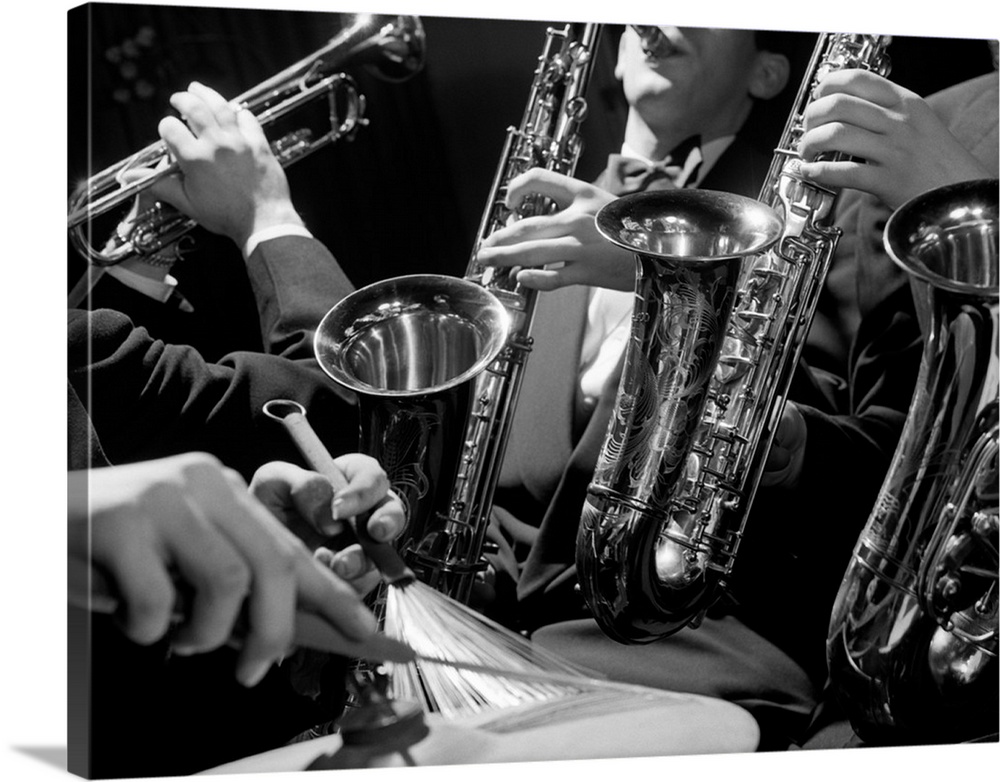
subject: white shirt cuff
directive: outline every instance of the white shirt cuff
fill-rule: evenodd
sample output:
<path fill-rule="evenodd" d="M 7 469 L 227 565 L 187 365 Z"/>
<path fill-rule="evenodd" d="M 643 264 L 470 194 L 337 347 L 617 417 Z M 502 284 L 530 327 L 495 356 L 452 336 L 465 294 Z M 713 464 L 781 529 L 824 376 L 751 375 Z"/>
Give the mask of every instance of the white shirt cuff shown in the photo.
<path fill-rule="evenodd" d="M 127 268 L 117 265 L 106 268 L 106 273 L 118 280 L 124 285 L 162 303 L 167 301 L 170 297 L 177 285 L 177 279 L 167 273 L 162 280 L 153 279 L 137 273 Z"/>
<path fill-rule="evenodd" d="M 300 236 L 308 238 L 312 238 L 312 234 L 304 226 L 296 224 L 282 224 L 263 229 L 252 234 L 247 241 L 243 249 L 243 255 L 244 259 L 248 259 L 252 253 L 261 242 L 284 236 Z"/>

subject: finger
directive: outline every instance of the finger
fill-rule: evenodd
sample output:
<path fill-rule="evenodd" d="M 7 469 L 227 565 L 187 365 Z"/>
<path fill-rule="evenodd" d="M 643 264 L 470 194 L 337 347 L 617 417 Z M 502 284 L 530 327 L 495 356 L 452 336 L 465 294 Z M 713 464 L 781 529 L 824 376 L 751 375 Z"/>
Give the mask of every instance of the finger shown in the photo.
<path fill-rule="evenodd" d="M 843 69 L 829 73 L 823 77 L 814 92 L 814 100 L 837 93 L 849 95 L 886 107 L 891 107 L 899 102 L 903 89 L 887 79 L 872 72 L 859 69 Z"/>
<path fill-rule="evenodd" d="M 194 80 L 188 87 L 188 91 L 199 98 L 210 111 L 214 120 L 220 127 L 232 128 L 237 126 L 237 114 L 239 107 L 235 106 L 215 90 Z"/>
<path fill-rule="evenodd" d="M 578 240 L 570 235 L 557 238 L 525 241 L 514 245 L 482 248 L 477 255 L 477 260 L 484 265 L 505 268 L 518 266 L 537 267 L 563 262 L 573 257 L 573 253 L 579 249 L 580 245 Z"/>
<path fill-rule="evenodd" d="M 376 587 L 382 579 L 381 575 L 359 545 L 352 545 L 338 552 L 333 552 L 326 548 L 318 549 L 315 555 L 317 561 L 323 564 L 351 586 L 358 595 L 366 595 Z"/>
<path fill-rule="evenodd" d="M 546 169 L 533 168 L 510 181 L 504 203 L 511 209 L 516 209 L 527 196 L 536 194 L 551 198 L 559 210 L 566 208 L 579 195 L 587 191 L 596 189 L 584 182 Z"/>
<path fill-rule="evenodd" d="M 167 146 L 174 158 L 179 160 L 193 157 L 198 148 L 197 139 L 186 124 L 176 117 L 169 116 L 161 119 L 158 125 L 158 133 Z"/>
<path fill-rule="evenodd" d="M 868 192 L 875 192 L 877 183 L 877 167 L 867 163 L 855 160 L 842 160 L 840 161 L 818 161 L 808 162 L 801 165 L 800 172 L 805 178 L 827 187 L 836 189 L 851 188 Z"/>
<path fill-rule="evenodd" d="M 336 627 L 345 635 L 354 640 L 363 641 L 372 635 L 377 629 L 377 622 L 371 612 L 366 608 L 359 595 L 350 583 L 338 576 L 320 561 L 310 558 L 307 564 L 302 565 L 297 571 L 300 588 L 299 601 L 300 605 L 320 615 Z"/>
<path fill-rule="evenodd" d="M 347 482 L 346 486 L 336 492 L 333 503 L 334 517 L 338 519 L 344 519 L 372 509 L 385 500 L 390 485 L 387 475 L 377 460 L 369 456 L 355 453 L 343 455 L 334 459 L 334 463 L 342 472 Z"/>
<path fill-rule="evenodd" d="M 403 533 L 406 523 L 406 514 L 403 504 L 396 494 L 390 490 L 384 499 L 371 514 L 366 524 L 366 528 L 370 536 L 378 542 L 390 542 Z"/>
<path fill-rule="evenodd" d="M 575 264 L 556 269 L 525 269 L 518 272 L 516 276 L 517 282 L 531 289 L 541 291 L 550 291 L 573 285 L 588 284 L 583 275 L 583 271 Z"/>
<path fill-rule="evenodd" d="M 885 137 L 857 127 L 836 122 L 822 125 L 805 133 L 800 142 L 799 153 L 805 161 L 810 161 L 825 153 L 836 153 L 853 156 L 867 160 L 881 160 L 885 153 Z"/>
<path fill-rule="evenodd" d="M 294 632 L 294 610 L 297 600 L 296 560 L 312 561 L 308 551 L 265 507 L 246 491 L 233 491 L 231 480 L 210 471 L 191 470 L 188 477 L 193 495 L 197 497 L 201 507 L 206 508 L 213 525 L 221 530 L 242 556 L 251 576 L 253 588 L 245 601 L 249 627 L 237 662 L 236 677 L 245 686 L 253 686 L 263 677 L 272 663 L 290 648 Z"/>
<path fill-rule="evenodd" d="M 236 122 L 237 126 L 247 140 L 256 148 L 260 148 L 269 147 L 269 143 L 262 127 L 258 119 L 252 112 L 247 109 L 241 109 L 236 112 Z"/>
<path fill-rule="evenodd" d="M 123 604 L 118 620 L 123 632 L 134 642 L 145 645 L 152 643 L 164 637 L 170 628 L 177 599 L 176 591 L 171 577 L 160 556 L 145 540 L 127 536 L 117 542 L 116 556 L 107 560 L 106 567 Z M 130 519 L 128 524 L 136 526 L 143 525 L 142 519 Z"/>
<path fill-rule="evenodd" d="M 178 175 L 173 175 L 162 178 L 149 186 L 148 191 L 154 198 L 169 204 L 188 216 L 193 208 L 186 194 L 182 177 Z"/>
<path fill-rule="evenodd" d="M 189 91 L 185 91 L 172 94 L 168 101 L 180 115 L 195 137 L 202 135 L 208 128 L 217 126 L 217 120 L 210 106 L 200 97 Z"/>
<path fill-rule="evenodd" d="M 291 507 L 297 515 L 311 526 L 313 530 L 325 536 L 335 535 L 343 531 L 343 523 L 333 519 L 332 508 L 334 491 L 329 479 L 317 473 L 286 462 L 269 462 L 255 472 L 249 490 L 265 507 L 288 524 L 287 511 Z"/>
<path fill-rule="evenodd" d="M 179 654 L 190 654 L 211 650 L 225 643 L 232 634 L 251 583 L 250 571 L 239 552 L 212 524 L 203 512 L 199 503 L 169 487 L 148 492 L 147 501 L 151 517 L 168 520 L 160 526 L 164 556 L 177 570 L 181 581 L 190 587 L 193 594 L 186 616 L 174 633 L 172 645 Z"/>
<path fill-rule="evenodd" d="M 526 217 L 515 221 L 501 229 L 496 231 L 484 240 L 480 247 L 485 248 L 514 245 L 528 241 L 556 238 L 565 236 L 572 224 L 567 221 L 565 212 L 558 212 L 551 215 L 536 216 Z"/>
<path fill-rule="evenodd" d="M 803 126 L 806 132 L 821 125 L 837 122 L 853 126 L 879 134 L 884 134 L 890 131 L 890 120 L 885 108 L 863 99 L 848 95 L 832 95 L 814 101 L 806 108 L 803 119 Z"/>
<path fill-rule="evenodd" d="M 333 551 L 322 547 L 313 554 L 315 558 L 331 570 L 339 577 L 346 581 L 351 581 L 363 575 L 373 568 L 373 564 L 364 553 L 360 545 L 354 544 L 339 551 Z"/>

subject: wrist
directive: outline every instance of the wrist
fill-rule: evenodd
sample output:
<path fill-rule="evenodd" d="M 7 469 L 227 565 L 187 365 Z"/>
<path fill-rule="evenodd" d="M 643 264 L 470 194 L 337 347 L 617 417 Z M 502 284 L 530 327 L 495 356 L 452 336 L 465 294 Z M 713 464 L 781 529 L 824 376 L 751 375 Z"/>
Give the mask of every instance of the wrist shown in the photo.
<path fill-rule="evenodd" d="M 254 235 L 264 231 L 272 230 L 280 226 L 294 226 L 305 229 L 304 222 L 292 205 L 290 201 L 281 201 L 276 203 L 264 203 L 255 205 L 248 219 L 231 237 L 241 248 L 245 247 L 249 239 Z"/>

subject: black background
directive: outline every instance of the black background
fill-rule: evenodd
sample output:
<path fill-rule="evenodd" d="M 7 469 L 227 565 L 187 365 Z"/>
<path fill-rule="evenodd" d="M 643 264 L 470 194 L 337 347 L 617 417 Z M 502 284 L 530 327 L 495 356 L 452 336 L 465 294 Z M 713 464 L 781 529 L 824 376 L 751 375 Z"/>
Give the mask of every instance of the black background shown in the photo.
<path fill-rule="evenodd" d="M 581 20 L 526 21 L 422 17 L 426 38 L 426 64 L 416 76 L 401 84 L 382 81 L 364 67 L 345 64 L 367 98 L 369 123 L 353 141 L 332 145 L 287 168 L 294 201 L 313 233 L 328 245 L 357 286 L 395 275 L 420 272 L 463 274 L 509 127 L 520 121 L 547 27 Z M 141 5 L 91 4 L 69 12 L 69 134 L 67 195 L 80 180 L 155 141 L 157 120 L 172 111 L 167 98 L 196 79 L 233 98 L 319 48 L 340 29 L 345 20 L 339 13 Z M 259 348 L 256 314 L 238 251 L 227 241 L 195 229 L 195 246 L 173 270 L 196 313 L 182 314 L 158 305 L 128 313 L 162 339 L 193 344 L 211 359 L 231 350 Z M 984 41 L 896 37 L 890 47 L 893 80 L 923 96 L 993 67 Z M 589 180 L 601 171 L 607 154 L 619 145 L 626 111 L 613 70 L 621 26 L 608 25 L 601 39 L 588 95 L 591 109 L 583 130 L 585 150 L 576 175 Z M 95 288 L 94 305 L 115 305 L 115 283 L 106 279 Z M 76 282 L 85 267 L 72 248 L 68 254 L 68 283 Z M 779 133 L 789 109 L 774 108 L 766 119 Z"/>

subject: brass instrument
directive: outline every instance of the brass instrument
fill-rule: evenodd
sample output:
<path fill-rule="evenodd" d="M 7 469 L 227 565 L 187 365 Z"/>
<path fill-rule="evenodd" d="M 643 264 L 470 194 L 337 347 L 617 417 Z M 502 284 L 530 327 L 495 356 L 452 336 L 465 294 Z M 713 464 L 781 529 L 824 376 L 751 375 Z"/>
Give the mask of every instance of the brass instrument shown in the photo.
<path fill-rule="evenodd" d="M 234 99 L 234 103 L 253 112 L 266 132 L 285 118 L 322 98 L 327 98 L 325 123 L 320 134 L 310 127 L 295 127 L 270 142 L 277 159 L 284 168 L 334 141 L 352 139 L 360 127 L 366 124 L 365 101 L 351 76 L 336 71 L 347 66 L 366 65 L 384 79 L 399 81 L 416 74 L 423 66 L 425 42 L 422 24 L 417 17 L 362 14 L 353 18 L 342 30 L 318 50 Z M 79 187 L 69 202 L 68 228 L 75 248 L 95 267 L 102 268 L 133 258 L 151 258 L 175 248 L 177 241 L 195 226 L 195 222 L 168 205 L 159 203 L 116 228 L 117 217 L 104 233 L 94 224 L 99 218 L 132 203 L 135 197 L 163 178 L 179 171 L 164 142 L 158 141 L 93 176 Z M 134 169 L 152 169 L 149 174 L 126 185 L 122 175 Z"/>
<path fill-rule="evenodd" d="M 609 431 L 581 519 L 576 560 L 581 588 L 598 623 L 609 637 L 624 643 L 649 642 L 697 622 L 725 588 L 791 379 L 839 236 L 828 224 L 836 193 L 806 181 L 799 174 L 798 140 L 802 132 L 802 117 L 820 79 L 834 69 L 861 68 L 886 74 L 888 37 L 824 33 L 818 41 L 758 200 L 778 213 L 784 227 L 771 249 L 747 258 L 735 283 L 735 303 L 728 318 L 721 309 L 708 324 L 719 332 L 703 339 L 722 342 L 715 364 L 688 366 L 689 376 L 675 382 L 669 363 L 646 368 L 663 376 L 644 380 L 643 392 L 656 387 L 659 398 L 640 398 L 634 374 L 623 378 Z M 661 318 L 636 317 L 625 360 L 635 365 L 651 331 L 671 329 L 691 319 L 709 318 L 701 302 L 663 309 Z M 635 454 L 648 447 L 658 453 L 669 447 L 671 463 L 662 476 L 649 467 L 635 474 L 626 491 L 613 460 L 645 461 Z M 645 216 L 643 197 L 657 204 L 659 195 L 639 194 L 628 203 Z M 630 407 L 641 403 L 662 412 L 633 413 Z M 740 234 L 740 214 L 734 214 L 733 233 Z M 649 268 L 640 249 L 640 273 Z M 631 218 L 625 213 L 617 218 L 625 226 Z M 666 224 L 673 215 L 665 212 L 660 218 Z M 637 292 L 646 284 L 639 276 Z"/>
<path fill-rule="evenodd" d="M 928 191 L 900 207 L 887 222 L 884 242 L 892 259 L 908 273 L 917 307 L 928 314 L 920 373 L 903 432 L 876 503 L 854 549 L 831 616 L 827 652 L 833 689 L 859 737 L 871 743 L 950 742 L 996 737 L 998 726 L 998 397 L 1000 393 L 998 229 L 998 179 L 971 181 Z"/>
<path fill-rule="evenodd" d="M 450 409 L 445 423 L 436 413 L 423 418 L 422 426 L 440 436 L 446 422 L 451 445 L 432 453 L 419 445 L 431 434 L 417 431 L 413 420 L 401 431 L 389 411 L 398 404 L 392 390 L 343 372 L 331 373 L 337 381 L 357 392 L 361 398 L 373 394 L 386 410 L 362 418 L 362 449 L 379 459 L 410 511 L 408 529 L 398 541 L 404 557 L 421 581 L 462 602 L 466 603 L 476 574 L 487 566 L 482 556 L 494 491 L 499 475 L 525 361 L 531 345 L 530 330 L 537 293 L 519 286 L 511 270 L 482 267 L 474 258 L 480 242 L 512 219 L 555 211 L 548 198 L 532 196 L 514 213 L 503 204 L 508 182 L 534 166 L 572 175 L 582 147 L 578 129 L 586 114 L 585 92 L 601 26 L 587 23 L 578 31 L 570 24 L 561 29 L 548 28 L 520 126 L 510 127 L 464 279 L 496 297 L 508 314 L 508 330 L 500 350 L 471 382 L 469 410 Z M 374 283 L 369 300 L 373 313 L 398 297 L 407 277 Z M 353 320 L 336 314 L 339 304 L 320 328 L 322 345 L 334 345 L 348 337 L 332 325 Z M 420 343 L 413 345 L 414 361 L 435 362 L 440 358 Z M 327 368 L 327 359 L 320 352 L 320 364 Z"/>

